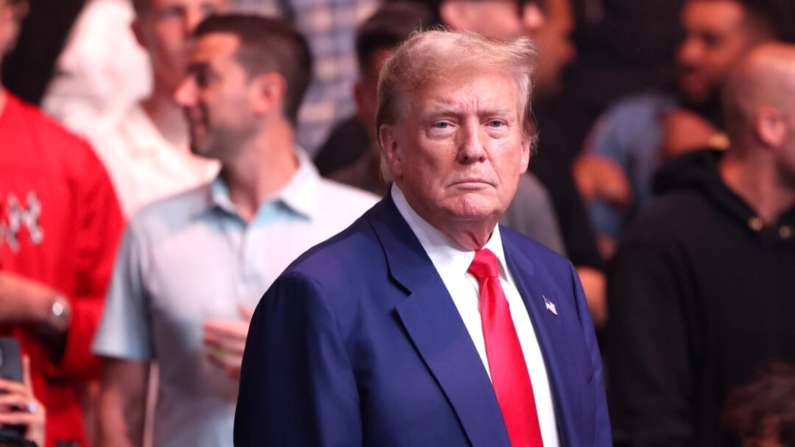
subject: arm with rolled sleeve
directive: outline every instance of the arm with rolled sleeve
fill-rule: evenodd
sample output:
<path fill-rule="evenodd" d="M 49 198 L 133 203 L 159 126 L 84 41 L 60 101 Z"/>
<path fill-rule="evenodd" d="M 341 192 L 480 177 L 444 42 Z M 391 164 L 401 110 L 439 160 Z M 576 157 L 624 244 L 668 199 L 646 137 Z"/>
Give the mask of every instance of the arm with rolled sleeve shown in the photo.
<path fill-rule="evenodd" d="M 103 370 L 99 400 L 99 446 L 142 446 L 146 396 L 149 383 L 149 366 L 154 354 L 149 318 L 149 304 L 143 280 L 146 248 L 140 237 L 134 219 L 127 227 L 119 251 L 100 327 L 92 348 L 96 355 L 103 357 Z"/>
<path fill-rule="evenodd" d="M 673 256 L 659 245 L 644 241 L 624 242 L 619 249 L 611 272 L 608 292 L 611 315 L 610 336 L 610 401 L 616 446 L 683 446 L 692 444 L 694 414 L 690 403 L 694 389 L 694 341 L 687 315 L 691 315 L 682 273 Z"/>
<path fill-rule="evenodd" d="M 362 446 L 362 427 L 357 386 L 346 350 L 338 321 L 320 285 L 312 279 L 297 273 L 290 273 L 279 278 L 266 293 L 259 305 L 252 320 L 245 350 L 235 421 L 234 442 L 236 447 L 268 445 L 297 447 Z"/>

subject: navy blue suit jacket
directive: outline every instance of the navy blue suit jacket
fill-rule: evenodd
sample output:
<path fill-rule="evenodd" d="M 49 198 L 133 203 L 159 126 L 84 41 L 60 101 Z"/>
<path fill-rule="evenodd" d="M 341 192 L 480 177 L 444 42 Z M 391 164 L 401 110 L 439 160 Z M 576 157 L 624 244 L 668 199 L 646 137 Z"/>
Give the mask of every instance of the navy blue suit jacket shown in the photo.
<path fill-rule="evenodd" d="M 244 356 L 234 433 L 236 447 L 260 446 L 489 447 L 511 447 L 508 435 L 491 382 L 454 302 L 423 248 L 388 196 L 340 234 L 306 252 L 279 277 L 261 300 L 253 317 Z M 576 272 L 566 259 L 520 234 L 501 227 L 505 257 L 531 318 L 549 375 L 561 447 L 612 446 L 600 358 L 589 312 Z M 555 304 L 557 315 L 547 310 L 543 296 Z"/>

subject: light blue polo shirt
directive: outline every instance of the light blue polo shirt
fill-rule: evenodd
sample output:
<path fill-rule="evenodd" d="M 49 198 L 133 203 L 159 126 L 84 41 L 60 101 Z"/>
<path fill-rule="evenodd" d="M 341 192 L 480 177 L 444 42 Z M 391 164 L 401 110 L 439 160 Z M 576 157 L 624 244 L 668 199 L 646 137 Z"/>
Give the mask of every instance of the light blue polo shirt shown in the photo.
<path fill-rule="evenodd" d="M 303 151 L 298 150 L 299 169 L 287 185 L 259 207 L 253 221 L 247 224 L 238 214 L 220 177 L 209 184 L 147 206 L 133 216 L 128 224 L 117 258 L 101 322 L 92 348 L 97 355 L 144 362 L 156 360 L 161 371 L 154 429 L 154 445 L 159 447 L 210 446 L 232 446 L 233 423 L 238 383 L 208 361 L 202 341 L 202 322 L 208 319 L 240 319 L 236 307 L 239 302 L 254 307 L 271 284 L 292 261 L 309 248 L 343 230 L 378 200 L 374 195 L 323 179 Z"/>

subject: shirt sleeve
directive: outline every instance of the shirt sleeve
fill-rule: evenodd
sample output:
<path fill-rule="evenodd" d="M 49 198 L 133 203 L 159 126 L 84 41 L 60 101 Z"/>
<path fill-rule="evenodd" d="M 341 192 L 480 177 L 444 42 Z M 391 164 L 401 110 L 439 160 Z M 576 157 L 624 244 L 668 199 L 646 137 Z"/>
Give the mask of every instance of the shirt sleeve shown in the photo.
<path fill-rule="evenodd" d="M 148 361 L 152 359 L 154 350 L 149 321 L 149 305 L 142 274 L 145 257 L 145 248 L 133 219 L 127 227 L 118 253 L 102 319 L 93 346 L 95 355 L 139 361 Z"/>
<path fill-rule="evenodd" d="M 71 305 L 71 318 L 68 330 L 64 354 L 59 362 L 51 362 L 47 367 L 47 373 L 53 377 L 64 377 L 80 379 L 98 377 L 100 369 L 99 360 L 90 352 L 90 343 L 94 336 L 102 310 L 105 295 L 120 235 L 123 228 L 123 220 L 113 188 L 105 171 L 91 150 L 85 145 L 85 150 L 88 155 L 84 171 L 72 179 L 75 196 L 75 208 L 74 216 L 77 221 L 77 231 L 75 235 L 76 279 L 76 289 L 67 297 Z"/>
<path fill-rule="evenodd" d="M 683 286 L 682 269 L 670 253 L 656 245 L 646 241 L 626 242 L 619 248 L 610 272 L 608 294 L 611 323 L 608 328 L 610 347 L 610 398 L 613 433 L 617 445 L 646 446 L 678 446 L 691 445 L 694 429 L 693 425 L 694 415 L 690 404 L 694 390 L 693 379 L 695 372 L 693 362 L 696 342 L 686 317 L 694 313 L 685 297 L 689 295 Z"/>

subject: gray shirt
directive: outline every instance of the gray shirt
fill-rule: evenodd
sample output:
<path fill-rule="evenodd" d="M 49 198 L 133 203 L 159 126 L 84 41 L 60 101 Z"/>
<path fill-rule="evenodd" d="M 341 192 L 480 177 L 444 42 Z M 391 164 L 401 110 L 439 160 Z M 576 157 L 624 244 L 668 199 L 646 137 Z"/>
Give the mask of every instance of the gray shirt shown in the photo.
<path fill-rule="evenodd" d="M 310 247 L 332 236 L 346 227 L 377 201 L 375 196 L 321 178 L 307 156 L 299 151 L 300 167 L 287 186 L 260 206 L 252 222 L 247 224 L 237 213 L 220 178 L 210 184 L 155 203 L 142 209 L 129 222 L 118 255 L 102 319 L 93 347 L 95 353 L 102 356 L 146 362 L 156 359 L 160 366 L 160 380 L 154 428 L 154 445 L 159 447 L 210 446 L 231 446 L 238 383 L 208 361 L 202 341 L 202 322 L 208 319 L 238 319 L 237 302 L 255 306 L 265 291 L 289 263 Z"/>

